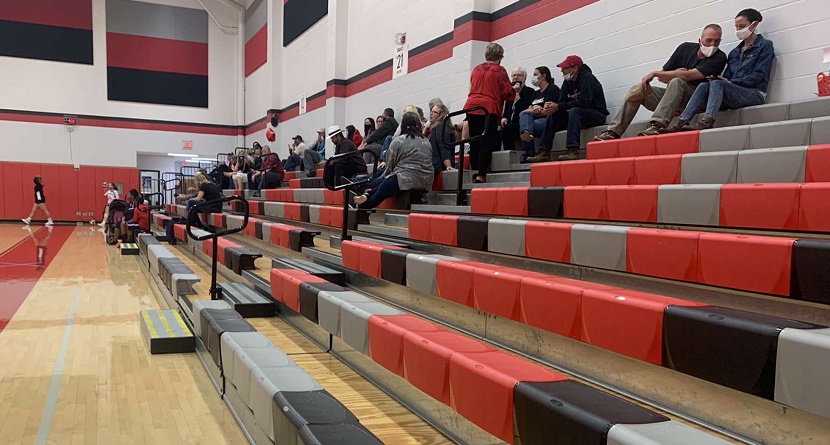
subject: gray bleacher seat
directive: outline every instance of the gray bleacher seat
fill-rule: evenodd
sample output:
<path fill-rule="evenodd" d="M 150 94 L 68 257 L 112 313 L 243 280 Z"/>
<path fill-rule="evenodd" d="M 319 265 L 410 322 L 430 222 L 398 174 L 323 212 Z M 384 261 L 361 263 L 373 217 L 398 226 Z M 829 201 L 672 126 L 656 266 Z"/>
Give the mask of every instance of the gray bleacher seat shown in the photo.
<path fill-rule="evenodd" d="M 625 137 L 635 137 L 641 131 L 645 130 L 649 123 L 649 121 L 636 121 L 631 123 L 623 135 L 620 136 Z M 606 128 L 602 128 L 602 132 L 606 130 Z M 565 131 L 560 133 L 566 133 Z"/>
<path fill-rule="evenodd" d="M 806 166 L 807 146 L 802 147 L 793 147 L 747 150 L 742 152 L 738 155 L 737 176 L 737 183 L 804 183 Z"/>
<path fill-rule="evenodd" d="M 242 227 L 244 220 L 243 216 L 227 214 L 226 217 L 226 229 L 236 229 Z"/>
<path fill-rule="evenodd" d="M 277 392 L 298 392 L 319 391 L 323 390 L 322 386 L 312 377 L 302 369 L 296 366 L 291 367 L 271 368 L 261 368 L 253 371 L 251 377 L 251 409 L 259 427 L 270 439 L 274 441 L 273 416 L 273 398 Z"/>
<path fill-rule="evenodd" d="M 157 240 L 153 234 L 139 234 L 137 238 L 138 243 L 140 252 L 146 257 L 147 255 L 147 246 L 152 245 L 160 245 L 161 243 Z"/>
<path fill-rule="evenodd" d="M 737 179 L 737 168 L 739 151 L 700 153 L 695 153 L 683 155 L 681 169 L 681 184 L 722 184 L 735 183 Z"/>
<path fill-rule="evenodd" d="M 272 223 L 270 223 L 266 222 L 262 224 L 262 240 L 266 242 L 267 243 L 271 243 L 271 229 Z"/>
<path fill-rule="evenodd" d="M 827 371 L 830 367 L 830 329 L 809 330 L 786 328 L 779 334 L 777 348 L 775 392 L 773 400 L 826 418 L 830 416 L 830 391 L 827 384 Z"/>
<path fill-rule="evenodd" d="M 232 380 L 237 389 L 240 398 L 247 407 L 252 408 L 253 374 L 256 369 L 263 369 L 289 367 L 296 367 L 297 365 L 283 352 L 277 348 L 264 348 L 251 347 L 247 348 L 242 348 L 234 351 L 233 362 L 233 373 Z M 226 378 L 230 377 L 226 373 Z"/>
<path fill-rule="evenodd" d="M 789 119 L 795 119 L 818 118 L 830 116 L 830 97 L 825 97 L 821 98 L 814 98 L 798 101 L 790 102 L 789 113 Z"/>
<path fill-rule="evenodd" d="M 276 347 L 265 335 L 259 332 L 229 332 L 222 336 L 220 343 L 220 353 L 222 360 L 222 367 L 223 373 L 227 380 L 235 385 L 235 375 L 234 371 L 235 367 L 237 353 L 244 349 L 253 349 L 258 348 L 275 349 Z"/>
<path fill-rule="evenodd" d="M 626 256 L 627 234 L 631 227 L 608 226 L 576 224 L 571 229 L 571 264 L 580 265 L 605 269 L 626 271 Z"/>
<path fill-rule="evenodd" d="M 309 222 L 312 223 L 316 224 L 320 224 L 320 209 L 321 207 L 317 205 L 310 205 L 309 208 Z"/>
<path fill-rule="evenodd" d="M 523 256 L 525 253 L 525 228 L 527 221 L 520 220 L 490 219 L 488 222 L 488 250 L 491 252 Z"/>
<path fill-rule="evenodd" d="M 166 246 L 162 245 L 148 245 L 147 249 L 148 253 L 149 264 L 151 272 L 158 276 L 160 275 L 159 260 L 161 258 L 176 258 L 176 255 L 168 250 Z"/>
<path fill-rule="evenodd" d="M 738 127 L 718 128 L 701 131 L 699 142 L 699 153 L 731 151 L 743 150 L 750 147 L 750 126 L 740 126 Z"/>
<path fill-rule="evenodd" d="M 728 110 L 720 111 L 717 115 L 715 123 L 715 128 L 719 128 L 730 127 L 741 125 L 741 109 L 734 110 Z"/>
<path fill-rule="evenodd" d="M 226 302 L 221 300 L 194 300 L 192 309 L 193 317 L 192 321 L 194 333 L 201 338 L 201 332 L 202 320 L 201 313 L 203 309 L 231 309 L 230 305 Z"/>
<path fill-rule="evenodd" d="M 345 303 L 367 303 L 375 301 L 361 294 L 352 291 L 340 292 L 334 292 L 322 291 L 318 293 L 318 313 L 319 325 L 325 330 L 331 334 L 340 337 L 341 333 L 340 314 L 341 306 Z"/>
<path fill-rule="evenodd" d="M 703 184 L 699 185 L 661 185 L 658 189 L 658 222 L 663 223 L 718 226 L 720 222 L 719 215 L 721 185 L 711 184 Z"/>
<path fill-rule="evenodd" d="M 750 131 L 750 148 L 755 149 L 809 145 L 811 137 L 811 119 L 802 119 L 780 122 L 772 122 L 752 125 Z"/>
<path fill-rule="evenodd" d="M 491 164 L 491 171 L 496 172 L 505 171 L 509 171 L 512 164 L 516 164 L 520 162 L 523 153 L 518 151 L 498 151 L 493 153 Z"/>
<path fill-rule="evenodd" d="M 197 283 L 202 280 L 196 275 L 192 273 L 175 273 L 171 275 L 171 293 L 177 298 L 181 295 L 194 295 L 196 292 L 193 287 Z"/>
<path fill-rule="evenodd" d="M 325 189 L 309 189 L 309 202 L 317 204 L 325 204 Z"/>
<path fill-rule="evenodd" d="M 283 203 L 279 202 L 266 202 L 263 204 L 264 208 L 264 212 L 266 216 L 268 216 L 280 218 L 284 218 L 284 208 Z"/>
<path fill-rule="evenodd" d="M 459 259 L 450 256 L 422 254 L 418 253 L 411 253 L 406 256 L 406 286 L 414 290 L 426 293 L 432 295 L 437 295 L 437 273 L 436 271 L 437 263 L 442 260 L 451 261 L 459 261 Z"/>
<path fill-rule="evenodd" d="M 354 349 L 366 355 L 369 355 L 368 321 L 372 315 L 402 315 L 405 313 L 384 304 L 375 302 L 369 302 L 367 303 L 345 303 L 341 305 L 340 312 L 340 323 L 341 339 Z"/>
<path fill-rule="evenodd" d="M 830 117 L 819 118 L 813 119 L 811 126 L 811 131 L 810 144 L 815 145 L 826 144 L 830 144 Z"/>
<path fill-rule="evenodd" d="M 300 203 L 307 203 L 308 201 L 308 191 L 305 189 L 299 188 L 297 189 L 293 189 L 293 191 L 294 201 Z"/>
<path fill-rule="evenodd" d="M 646 424 L 616 424 L 608 431 L 607 445 L 634 445 L 657 444 L 686 445 L 726 445 L 731 443 L 717 437 L 675 421 Z"/>
<path fill-rule="evenodd" d="M 784 121 L 790 119 L 789 114 L 790 103 L 774 103 L 748 107 L 741 110 L 741 125 L 749 125 L 773 122 Z"/>

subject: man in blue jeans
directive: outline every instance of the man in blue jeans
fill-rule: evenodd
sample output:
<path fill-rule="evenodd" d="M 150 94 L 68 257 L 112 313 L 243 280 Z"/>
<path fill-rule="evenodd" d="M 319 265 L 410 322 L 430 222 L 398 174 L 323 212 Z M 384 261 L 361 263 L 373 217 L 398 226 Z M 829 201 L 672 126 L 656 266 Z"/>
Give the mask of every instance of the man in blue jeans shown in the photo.
<path fill-rule="evenodd" d="M 567 153 L 558 157 L 558 161 L 579 160 L 579 149 L 581 145 L 581 130 L 587 128 L 604 124 L 609 113 L 607 109 L 602 85 L 579 56 L 571 55 L 558 65 L 565 79 L 562 86 L 558 103 L 544 104 L 551 113 L 547 119 L 543 142 L 543 147 L 539 155 L 529 159 L 530 163 L 551 161 L 551 153 L 555 132 L 567 130 L 567 136 L 566 143 Z"/>
<path fill-rule="evenodd" d="M 681 116 L 677 125 L 670 128 L 664 132 L 700 130 L 713 128 L 718 111 L 722 108 L 735 109 L 766 103 L 766 96 L 774 54 L 773 43 L 757 33 L 757 29 L 763 18 L 760 12 L 754 9 L 745 9 L 739 13 L 735 19 L 736 35 L 741 43 L 729 53 L 727 67 L 723 75 L 698 85 Z M 692 118 L 699 112 L 705 112 L 696 125 L 689 125 Z"/>

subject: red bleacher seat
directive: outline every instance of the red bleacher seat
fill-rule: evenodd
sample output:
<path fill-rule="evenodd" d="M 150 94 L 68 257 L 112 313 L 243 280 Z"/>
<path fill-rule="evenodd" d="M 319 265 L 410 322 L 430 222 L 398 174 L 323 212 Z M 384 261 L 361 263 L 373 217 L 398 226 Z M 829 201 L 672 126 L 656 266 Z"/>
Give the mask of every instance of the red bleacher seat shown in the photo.
<path fill-rule="evenodd" d="M 643 228 L 631 228 L 627 234 L 626 257 L 627 271 L 636 274 L 692 282 L 698 282 L 698 244 L 701 233 L 675 230 L 663 230 Z"/>
<path fill-rule="evenodd" d="M 682 155 L 665 155 L 663 156 L 653 156 L 636 158 L 634 163 L 635 177 L 633 184 L 644 185 L 680 184 L 681 180 L 681 175 Z"/>
<path fill-rule="evenodd" d="M 344 216 L 342 208 L 333 207 L 328 208 L 330 219 L 330 226 L 335 227 L 342 228 L 344 223 Z"/>
<path fill-rule="evenodd" d="M 434 175 L 434 180 L 432 186 L 432 190 L 436 191 L 440 191 L 443 190 L 443 171 L 439 172 Z"/>
<path fill-rule="evenodd" d="M 411 213 L 408 218 L 408 235 L 411 240 L 430 242 L 431 224 L 432 215 L 424 214 Z"/>
<path fill-rule="evenodd" d="M 699 151 L 699 141 L 700 131 L 685 132 L 662 135 L 655 137 L 656 155 L 666 155 L 696 153 Z"/>
<path fill-rule="evenodd" d="M 403 350 L 403 337 L 408 332 L 434 332 L 442 329 L 429 322 L 410 315 L 376 316 L 369 317 L 368 332 L 371 358 L 377 363 L 400 376 L 404 377 Z"/>
<path fill-rule="evenodd" d="M 608 218 L 606 202 L 607 190 L 607 186 L 570 186 L 565 188 L 564 199 L 564 218 L 573 219 L 584 219 L 603 220 Z"/>
<path fill-rule="evenodd" d="M 527 257 L 534 258 L 563 263 L 570 263 L 571 239 L 571 232 L 572 224 L 564 223 L 529 221 L 525 227 L 525 253 Z"/>
<path fill-rule="evenodd" d="M 799 203 L 801 184 L 726 184 L 721 188 L 720 203 L 720 225 L 732 227 L 782 229 L 798 230 Z"/>
<path fill-rule="evenodd" d="M 221 213 L 214 213 L 212 214 L 211 215 L 212 221 L 212 225 L 216 227 L 224 227 L 224 221 L 223 214 Z"/>
<path fill-rule="evenodd" d="M 496 214 L 500 215 L 521 216 L 528 216 L 528 187 L 506 187 L 497 189 L 496 204 Z"/>
<path fill-rule="evenodd" d="M 331 219 L 331 211 L 332 207 L 320 206 L 319 211 L 319 225 L 332 226 Z"/>
<path fill-rule="evenodd" d="M 612 159 L 595 160 L 595 183 L 598 185 L 626 185 L 633 184 L 635 171 L 634 164 L 635 158 L 616 158 Z"/>
<path fill-rule="evenodd" d="M 587 151 L 586 153 L 587 159 L 592 160 L 618 158 L 619 156 L 619 140 L 611 140 L 607 141 L 595 141 L 587 143 Z"/>
<path fill-rule="evenodd" d="M 477 353 L 455 353 L 450 358 L 450 397 L 451 405 L 457 412 L 477 425 L 502 440 L 512 444 L 514 438 L 513 415 L 513 393 L 515 385 L 520 381 L 531 382 L 550 382 L 567 380 L 566 377 L 527 361 L 499 351 Z"/>
<path fill-rule="evenodd" d="M 520 270 L 512 271 L 502 268 L 490 268 L 480 267 L 475 270 L 473 279 L 474 307 L 482 311 L 511 320 L 520 321 L 519 294 L 520 286 L 523 276 Z"/>
<path fill-rule="evenodd" d="M 553 185 L 578 186 L 595 185 L 595 161 L 583 160 L 579 161 L 570 161 L 565 163 L 561 163 L 560 168 L 560 184 L 550 184 Z M 539 186 L 539 184 L 532 183 L 533 186 Z"/>
<path fill-rule="evenodd" d="M 480 214 L 495 214 L 497 206 L 497 189 L 478 188 L 471 191 L 470 199 L 471 209 L 471 213 Z"/>
<path fill-rule="evenodd" d="M 243 231 L 244 234 L 251 237 L 256 238 L 256 223 L 259 222 L 265 223 L 266 221 L 255 218 L 249 218 L 248 222 L 246 226 Z"/>
<path fill-rule="evenodd" d="M 174 234 L 176 239 L 182 241 L 186 241 L 187 237 L 186 232 L 186 226 L 183 224 L 175 224 L 174 227 Z"/>
<path fill-rule="evenodd" d="M 629 157 L 652 156 L 656 154 L 656 137 L 632 137 L 619 140 L 619 153 L 620 157 Z"/>
<path fill-rule="evenodd" d="M 449 367 L 451 355 L 459 353 L 470 353 L 495 351 L 495 349 L 485 344 L 445 330 L 440 330 L 432 332 L 407 332 L 403 338 L 403 354 L 404 376 L 411 384 L 438 401 L 450 405 Z"/>
<path fill-rule="evenodd" d="M 581 301 L 584 288 L 560 282 L 555 276 L 548 279 L 528 277 L 522 280 L 519 293 L 519 302 L 521 313 L 521 322 L 544 330 L 575 339 L 581 339 Z"/>
<path fill-rule="evenodd" d="M 701 233 L 698 252 L 700 282 L 711 285 L 779 295 L 789 295 L 792 250 L 795 239 L 788 238 L 765 237 L 714 233 Z"/>
<path fill-rule="evenodd" d="M 288 180 L 289 184 L 289 188 L 292 189 L 296 189 L 301 188 L 302 183 L 301 179 L 290 179 Z"/>
<path fill-rule="evenodd" d="M 457 245 L 457 236 L 458 216 L 448 215 L 431 215 L 430 220 L 430 226 L 429 241 L 434 243 L 452 246 Z"/>
<path fill-rule="evenodd" d="M 807 151 L 806 168 L 805 182 L 830 182 L 830 145 L 818 145 L 809 147 Z"/>
<path fill-rule="evenodd" d="M 651 222 L 657 222 L 658 185 L 649 185 L 637 186 L 631 185 L 629 186 L 608 186 L 606 193 L 606 201 L 607 213 L 609 220 L 616 221 Z"/>
<path fill-rule="evenodd" d="M 561 173 L 560 168 L 562 163 L 551 162 L 547 163 L 535 164 L 531 166 L 531 186 L 536 187 L 558 186 L 561 185 Z"/>
<path fill-rule="evenodd" d="M 297 312 L 300 312 L 300 300 L 299 291 L 301 283 L 328 283 L 327 280 L 314 276 L 302 271 L 289 271 L 283 270 L 272 269 L 272 279 L 273 279 L 275 270 L 277 275 L 281 275 L 281 280 L 277 282 L 281 283 L 281 298 L 274 297 L 284 303 L 288 307 Z M 273 285 L 275 284 L 272 280 L 272 296 L 274 295 Z"/>
<path fill-rule="evenodd" d="M 297 172 L 295 171 L 287 171 L 289 172 L 285 172 L 283 180 L 285 181 L 289 181 L 293 179 L 296 179 L 297 175 Z"/>
<path fill-rule="evenodd" d="M 284 218 L 287 219 L 297 221 L 301 221 L 302 217 L 301 216 L 301 208 L 302 204 L 294 203 L 285 203 L 284 206 Z"/>
<path fill-rule="evenodd" d="M 341 244 L 341 254 L 343 267 L 353 271 L 360 271 L 360 260 L 361 256 L 359 243 L 352 241 L 343 241 Z"/>
<path fill-rule="evenodd" d="M 364 243 L 360 243 L 360 272 L 373 277 L 378 278 L 382 277 L 381 251 L 383 250 L 383 247 L 374 244 Z"/>
<path fill-rule="evenodd" d="M 396 207 L 396 202 L 395 198 L 389 198 L 385 200 L 381 203 L 381 204 L 376 207 L 376 209 L 381 209 L 394 210 Z"/>
<path fill-rule="evenodd" d="M 611 291 L 587 290 L 583 293 L 582 304 L 582 340 L 590 344 L 634 358 L 662 365 L 662 344 L 664 311 L 668 305 L 695 306 L 699 304 L 662 296 L 625 290 Z"/>
<path fill-rule="evenodd" d="M 475 263 L 470 262 L 450 261 L 440 260 L 436 266 L 436 276 L 439 297 L 473 308 L 473 285 L 474 273 L 476 269 Z"/>
<path fill-rule="evenodd" d="M 826 203 L 830 202 L 830 184 L 826 183 L 817 183 L 813 184 L 803 184 L 801 188 L 799 206 L 799 217 L 798 230 L 811 231 L 830 232 L 830 206 Z"/>

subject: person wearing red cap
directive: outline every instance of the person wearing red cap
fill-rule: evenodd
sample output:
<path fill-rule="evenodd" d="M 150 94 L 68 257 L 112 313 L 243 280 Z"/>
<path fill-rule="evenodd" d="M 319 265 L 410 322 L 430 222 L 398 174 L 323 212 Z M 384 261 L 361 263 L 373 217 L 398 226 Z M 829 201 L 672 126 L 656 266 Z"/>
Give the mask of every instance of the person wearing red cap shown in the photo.
<path fill-rule="evenodd" d="M 619 139 L 625 132 L 641 106 L 654 112 L 646 129 L 638 133 L 639 137 L 657 135 L 664 131 L 675 115 L 683 110 L 698 85 L 722 74 L 727 62 L 727 56 L 718 48 L 722 39 L 722 28 L 716 24 L 710 24 L 704 28 L 699 42 L 686 42 L 678 46 L 661 71 L 651 72 L 644 77 L 641 82 L 630 89 L 617 114 L 605 132 L 595 138 L 597 140 L 606 140 Z M 667 87 L 653 87 L 649 84 L 656 78 Z"/>
<path fill-rule="evenodd" d="M 549 114 L 546 121 L 542 149 L 538 155 L 529 159 L 529 162 L 547 162 L 551 160 L 551 153 L 555 132 L 567 130 L 566 148 L 567 153 L 559 157 L 560 161 L 574 160 L 579 159 L 580 139 L 582 129 L 604 124 L 609 113 L 607 108 L 602 85 L 593 74 L 591 68 L 585 64 L 579 56 L 571 55 L 556 66 L 560 68 L 564 78 L 558 102 L 544 105 Z"/>
<path fill-rule="evenodd" d="M 514 101 L 516 92 L 511 84 L 507 71 L 501 64 L 505 52 L 501 45 L 491 42 L 487 47 L 485 53 L 485 62 L 475 67 L 471 75 L 471 85 L 467 101 L 464 106 L 465 109 L 480 106 L 486 109 L 486 112 L 479 110 L 467 114 L 467 121 L 470 136 L 477 136 L 485 133 L 485 124 L 489 113 L 489 122 L 484 139 L 470 143 L 470 155 L 471 167 L 478 171 L 473 177 L 475 183 L 482 183 L 486 181 L 486 175 L 489 169 L 493 151 L 497 151 L 501 143 L 498 129 L 505 101 Z"/>

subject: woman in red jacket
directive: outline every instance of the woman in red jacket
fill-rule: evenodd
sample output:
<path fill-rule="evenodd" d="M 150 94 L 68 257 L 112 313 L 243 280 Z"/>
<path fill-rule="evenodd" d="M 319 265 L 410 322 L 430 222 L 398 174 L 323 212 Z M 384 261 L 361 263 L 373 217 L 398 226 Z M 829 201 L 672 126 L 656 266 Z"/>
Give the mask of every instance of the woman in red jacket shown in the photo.
<path fill-rule="evenodd" d="M 493 151 L 498 150 L 500 142 L 498 130 L 499 118 L 503 111 L 503 105 L 505 101 L 514 101 L 516 93 L 512 86 L 506 69 L 500 65 L 505 54 L 502 46 L 493 42 L 487 46 L 485 53 L 485 62 L 475 67 L 471 76 L 471 87 L 464 109 L 482 105 L 488 113 L 479 110 L 466 114 L 470 137 L 484 133 L 487 113 L 490 117 L 486 136 L 481 140 L 471 143 L 470 152 L 471 168 L 478 170 L 474 177 L 474 182 L 481 183 L 486 182 L 486 175 L 490 166 Z"/>
<path fill-rule="evenodd" d="M 364 137 L 360 133 L 353 125 L 349 125 L 346 127 L 347 131 L 347 138 L 351 140 L 355 145 L 359 147 L 363 143 Z"/>

